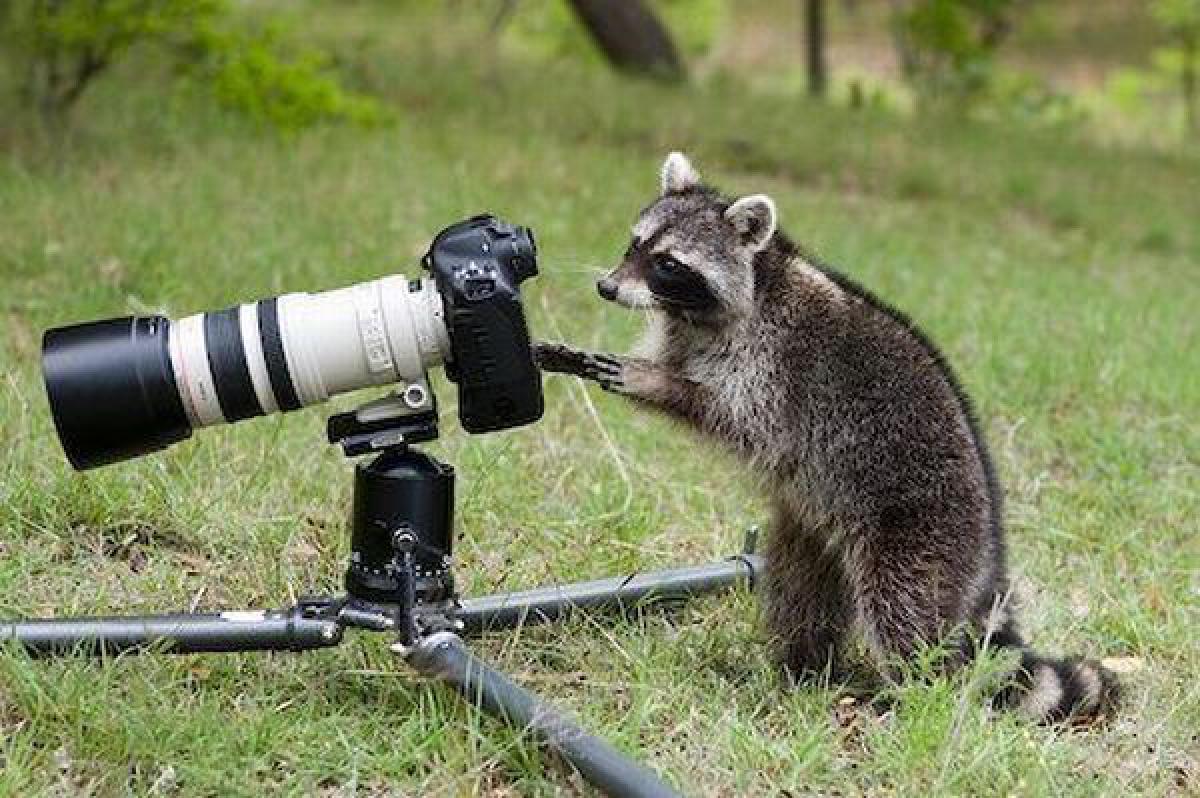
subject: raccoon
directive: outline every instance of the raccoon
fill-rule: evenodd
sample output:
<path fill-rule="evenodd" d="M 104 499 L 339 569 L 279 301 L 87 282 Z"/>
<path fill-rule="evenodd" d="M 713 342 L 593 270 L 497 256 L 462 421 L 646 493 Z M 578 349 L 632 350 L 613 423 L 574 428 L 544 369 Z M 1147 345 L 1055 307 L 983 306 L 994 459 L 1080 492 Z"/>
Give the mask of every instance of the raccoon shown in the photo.
<path fill-rule="evenodd" d="M 1113 675 L 1092 661 L 1044 657 L 1025 646 L 1009 607 L 1000 485 L 971 405 L 943 356 L 906 316 L 796 247 L 778 228 L 775 203 L 762 193 L 731 200 L 705 185 L 685 155 L 672 152 L 662 166 L 661 195 L 639 215 L 621 265 L 597 283 L 601 298 L 648 313 L 647 333 L 635 357 L 583 352 L 562 344 L 538 343 L 535 353 L 543 370 L 580 376 L 674 418 L 728 447 L 758 478 L 774 506 L 763 583 L 764 614 L 779 662 L 794 680 L 840 672 L 850 633 L 858 634 L 882 675 L 895 679 L 904 663 L 928 645 L 944 645 L 961 665 L 983 644 L 1020 650 L 1020 668 L 996 700 L 1046 723 L 1105 715 L 1117 697 Z"/>

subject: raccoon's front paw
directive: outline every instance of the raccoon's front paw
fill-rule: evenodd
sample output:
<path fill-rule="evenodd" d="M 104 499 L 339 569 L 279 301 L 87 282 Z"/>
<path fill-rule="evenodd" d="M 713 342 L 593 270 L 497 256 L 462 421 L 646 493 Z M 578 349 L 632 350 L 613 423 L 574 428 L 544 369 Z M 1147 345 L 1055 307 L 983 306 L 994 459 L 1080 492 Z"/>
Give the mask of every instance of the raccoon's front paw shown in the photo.
<path fill-rule="evenodd" d="M 541 370 L 548 372 L 578 375 L 583 367 L 583 360 L 587 353 L 572 348 L 564 344 L 556 344 L 541 342 L 535 342 L 532 347 L 535 362 Z"/>
<path fill-rule="evenodd" d="M 614 356 L 597 353 L 584 353 L 580 362 L 580 370 L 576 372 L 578 376 L 598 383 L 603 390 L 619 393 L 623 392 L 627 368 L 621 360 Z"/>
<path fill-rule="evenodd" d="M 622 368 L 621 362 L 613 356 L 576 350 L 566 345 L 538 342 L 533 347 L 535 361 L 543 371 L 567 374 L 595 381 L 607 390 L 620 383 Z"/>

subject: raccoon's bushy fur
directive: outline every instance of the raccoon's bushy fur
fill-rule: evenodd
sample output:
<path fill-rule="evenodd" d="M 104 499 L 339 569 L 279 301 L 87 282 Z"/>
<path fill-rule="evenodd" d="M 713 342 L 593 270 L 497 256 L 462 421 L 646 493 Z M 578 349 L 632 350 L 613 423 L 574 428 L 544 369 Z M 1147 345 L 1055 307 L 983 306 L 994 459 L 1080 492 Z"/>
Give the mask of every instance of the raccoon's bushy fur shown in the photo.
<path fill-rule="evenodd" d="M 983 640 L 1022 651 L 1020 672 L 999 698 L 1046 722 L 1102 714 L 1116 697 L 1113 676 L 1092 661 L 1045 658 L 1028 650 L 1009 611 L 1000 486 L 970 403 L 941 354 L 910 320 L 849 279 L 821 265 L 777 231 L 774 203 L 762 194 L 731 201 L 703 184 L 687 159 L 675 152 L 664 163 L 661 196 L 640 214 L 624 262 L 598 285 L 602 297 L 649 312 L 649 330 L 637 357 L 600 356 L 559 345 L 538 345 L 543 369 L 580 375 L 680 420 L 732 449 L 761 480 L 774 505 L 764 583 L 765 613 L 782 664 L 797 679 L 835 669 L 849 632 L 859 633 L 884 674 L 927 644 L 948 644 L 963 662 Z"/>

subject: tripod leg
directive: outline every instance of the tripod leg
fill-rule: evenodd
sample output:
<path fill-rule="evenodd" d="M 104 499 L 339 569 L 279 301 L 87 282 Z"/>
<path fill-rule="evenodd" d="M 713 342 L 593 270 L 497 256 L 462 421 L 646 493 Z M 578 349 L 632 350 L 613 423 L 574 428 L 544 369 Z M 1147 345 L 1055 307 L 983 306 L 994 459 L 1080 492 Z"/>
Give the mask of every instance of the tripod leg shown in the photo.
<path fill-rule="evenodd" d="M 743 554 L 721 562 L 649 572 L 464 600 L 454 617 L 463 623 L 463 634 L 473 636 L 491 630 L 559 620 L 577 609 L 603 609 L 627 611 L 649 602 L 684 599 L 729 589 L 740 583 L 752 584 L 763 569 L 762 557 L 752 554 Z"/>
<path fill-rule="evenodd" d="M 550 747 L 572 764 L 589 783 L 613 798 L 669 797 L 678 795 L 650 770 L 626 757 L 604 741 L 590 734 L 565 714 L 478 659 L 466 649 L 461 639 L 449 632 L 439 632 L 423 639 L 404 652 L 408 663 L 422 673 L 438 677 L 449 684 L 468 702 L 476 705 L 515 728 L 532 730 Z"/>
<path fill-rule="evenodd" d="M 296 651 L 335 646 L 342 640 L 342 627 L 332 620 L 305 617 L 298 608 L 282 611 L 237 611 L 203 615 L 184 614 L 123 617 L 0 621 L 0 646 L 11 639 L 33 656 L 59 656 L 75 654 L 100 656 L 161 646 L 161 650 L 170 653 L 184 653 L 280 650 Z"/>

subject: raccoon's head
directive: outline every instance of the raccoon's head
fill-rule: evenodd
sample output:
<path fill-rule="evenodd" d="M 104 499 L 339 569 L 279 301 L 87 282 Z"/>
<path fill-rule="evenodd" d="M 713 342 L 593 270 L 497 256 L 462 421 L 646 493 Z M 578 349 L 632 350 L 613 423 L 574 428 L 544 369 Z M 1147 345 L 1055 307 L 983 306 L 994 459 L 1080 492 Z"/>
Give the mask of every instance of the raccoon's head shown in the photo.
<path fill-rule="evenodd" d="M 659 310 L 670 315 L 700 324 L 751 312 L 754 304 L 756 255 L 767 247 L 776 231 L 776 213 L 773 201 L 767 195 L 751 195 L 731 202 L 704 184 L 686 156 L 674 151 L 666 158 L 661 171 L 662 195 L 642 212 L 632 229 L 632 239 L 621 264 L 596 285 L 601 296 L 629 308 Z"/>

